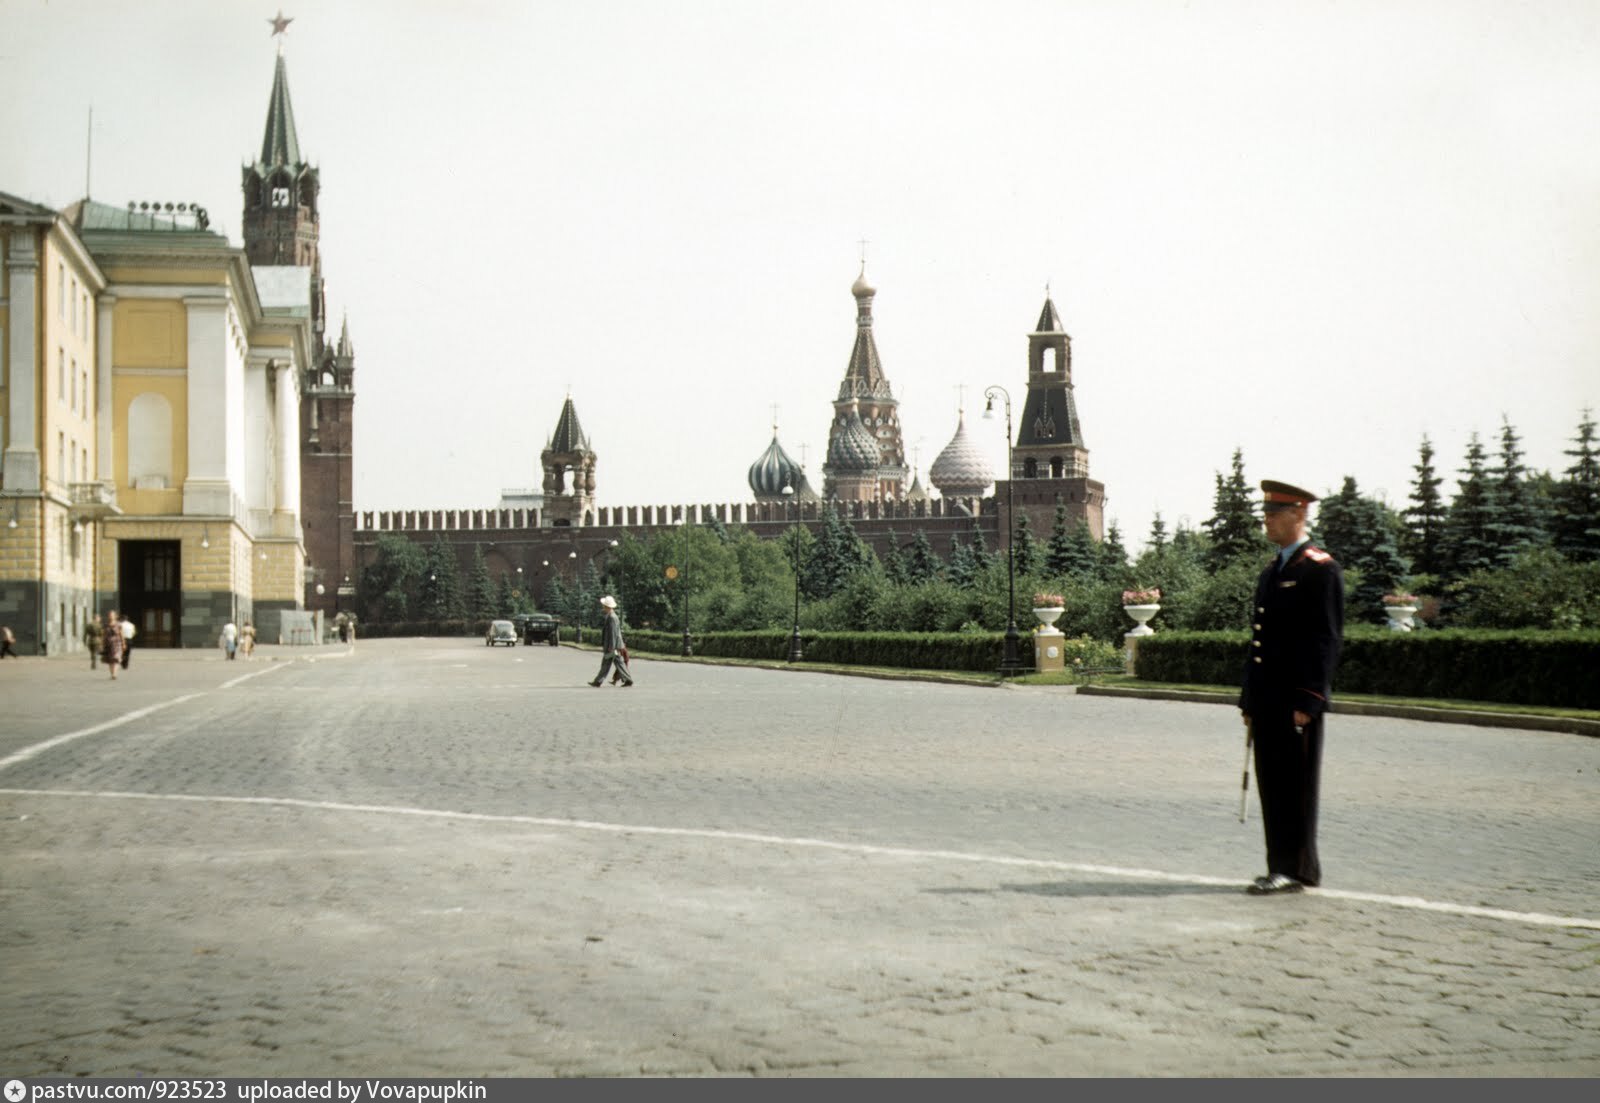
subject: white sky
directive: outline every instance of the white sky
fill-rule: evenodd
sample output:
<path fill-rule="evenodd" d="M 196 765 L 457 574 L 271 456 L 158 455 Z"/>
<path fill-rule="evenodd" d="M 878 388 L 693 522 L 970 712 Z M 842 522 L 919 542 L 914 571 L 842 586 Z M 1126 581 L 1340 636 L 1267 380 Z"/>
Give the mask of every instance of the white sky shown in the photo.
<path fill-rule="evenodd" d="M 1074 342 L 1074 381 L 1091 467 L 1131 548 L 1143 543 L 1153 511 L 1197 525 L 1210 513 L 1214 476 L 1242 446 L 1247 473 L 1334 492 L 1345 475 L 1403 505 L 1422 433 L 1431 435 L 1450 493 L 1471 430 L 1496 444 L 1503 414 L 1521 433 L 1531 466 L 1561 471 L 1583 406 L 1600 406 L 1600 2 L 1080 0 L 714 2 L 322 0 L 295 6 L 285 49 L 301 150 L 322 169 L 322 247 L 331 325 L 347 311 L 357 354 L 357 509 L 492 507 L 502 488 L 539 486 L 538 458 L 569 388 L 599 457 L 600 505 L 749 501 L 745 471 L 769 443 L 775 403 L 782 441 L 820 483 L 830 405 L 852 348 L 859 239 L 867 239 L 880 351 L 923 475 L 955 430 L 958 386 L 965 386 L 969 428 L 1004 462 L 1003 426 L 978 419 L 985 385 L 1005 385 L 1019 415 L 1026 384 L 1026 341 L 1049 285 Z M 200 202 L 236 243 L 241 234 L 239 165 L 259 151 L 274 63 L 270 4 L 235 0 L 0 0 L 0 190 L 59 207 L 84 195 L 87 114 L 93 104 L 93 198 Z"/>

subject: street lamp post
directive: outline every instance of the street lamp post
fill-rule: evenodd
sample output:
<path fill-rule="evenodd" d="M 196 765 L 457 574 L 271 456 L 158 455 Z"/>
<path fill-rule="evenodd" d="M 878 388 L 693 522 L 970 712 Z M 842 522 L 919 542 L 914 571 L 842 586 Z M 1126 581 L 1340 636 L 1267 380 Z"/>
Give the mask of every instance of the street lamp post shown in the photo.
<path fill-rule="evenodd" d="M 791 484 L 786 484 L 782 490 L 787 505 L 791 500 L 796 508 L 796 524 L 791 530 L 792 538 L 795 582 L 794 591 L 794 619 L 788 657 L 790 663 L 801 661 L 803 657 L 801 633 L 798 621 L 799 612 L 801 567 L 800 556 L 799 505 L 797 489 Z"/>
<path fill-rule="evenodd" d="M 575 603 L 577 610 L 577 622 L 576 626 L 577 642 L 580 646 L 583 641 L 583 626 L 584 596 L 581 581 L 578 574 L 577 552 L 575 548 L 567 557 L 572 561 L 573 573 L 573 588 L 577 596 Z"/>
<path fill-rule="evenodd" d="M 687 584 L 689 569 L 688 561 L 689 557 L 689 507 L 685 505 L 681 524 L 684 565 L 679 581 L 682 597 L 683 622 L 681 656 L 686 657 L 692 656 L 692 647 L 689 623 L 688 589 Z"/>
<path fill-rule="evenodd" d="M 1011 399 L 1005 388 L 995 385 L 985 389 L 986 405 L 983 417 L 992 420 L 994 415 L 994 402 L 996 393 L 1003 398 L 1005 411 L 1007 459 L 1007 531 L 1006 535 L 1008 568 L 1008 626 L 1005 634 L 1003 656 L 999 672 L 1002 677 L 1013 677 L 1023 671 L 1019 656 L 1019 638 L 1015 616 L 1014 538 L 1013 482 L 1015 473 L 1012 462 L 1012 426 Z"/>

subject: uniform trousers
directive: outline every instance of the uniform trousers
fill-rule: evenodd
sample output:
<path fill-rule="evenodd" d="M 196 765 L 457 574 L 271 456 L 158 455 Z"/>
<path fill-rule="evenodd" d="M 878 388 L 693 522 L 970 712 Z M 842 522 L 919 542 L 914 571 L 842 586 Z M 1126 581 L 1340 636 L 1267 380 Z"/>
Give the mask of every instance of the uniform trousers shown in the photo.
<path fill-rule="evenodd" d="M 1323 718 L 1317 715 L 1297 733 L 1291 709 L 1271 709 L 1252 715 L 1254 761 L 1264 822 L 1268 874 L 1283 874 L 1311 887 L 1320 884 L 1321 871 L 1316 842 L 1318 804 L 1323 737 Z"/>

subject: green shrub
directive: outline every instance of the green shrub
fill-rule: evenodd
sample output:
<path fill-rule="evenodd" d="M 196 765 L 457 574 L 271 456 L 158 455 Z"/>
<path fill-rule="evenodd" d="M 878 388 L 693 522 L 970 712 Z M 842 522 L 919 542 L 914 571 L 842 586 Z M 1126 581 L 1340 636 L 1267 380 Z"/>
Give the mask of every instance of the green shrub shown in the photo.
<path fill-rule="evenodd" d="M 1333 689 L 1336 698 L 1341 693 L 1464 700 L 1589 709 L 1600 708 L 1600 631 L 1490 631 L 1459 629 L 1406 633 L 1361 625 L 1347 630 Z M 1140 641 L 1136 676 L 1153 681 L 1233 686 L 1241 683 L 1249 636 L 1243 632 L 1167 632 Z"/>

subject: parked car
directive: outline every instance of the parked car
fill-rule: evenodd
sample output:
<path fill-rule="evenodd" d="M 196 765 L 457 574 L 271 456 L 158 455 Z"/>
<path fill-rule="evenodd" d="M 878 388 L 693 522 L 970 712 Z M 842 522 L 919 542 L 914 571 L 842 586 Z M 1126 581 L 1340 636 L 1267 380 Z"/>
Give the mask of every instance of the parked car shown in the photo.
<path fill-rule="evenodd" d="M 514 647 L 518 641 L 515 625 L 509 620 L 493 620 L 486 631 L 485 642 L 488 647 L 499 643 Z"/>
<path fill-rule="evenodd" d="M 547 642 L 550 647 L 558 646 L 560 641 L 559 619 L 551 614 L 535 613 L 527 615 L 523 625 L 522 641 L 529 645 L 539 642 Z"/>

